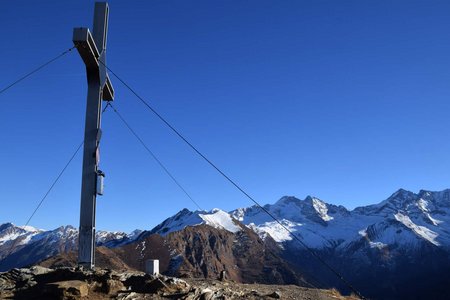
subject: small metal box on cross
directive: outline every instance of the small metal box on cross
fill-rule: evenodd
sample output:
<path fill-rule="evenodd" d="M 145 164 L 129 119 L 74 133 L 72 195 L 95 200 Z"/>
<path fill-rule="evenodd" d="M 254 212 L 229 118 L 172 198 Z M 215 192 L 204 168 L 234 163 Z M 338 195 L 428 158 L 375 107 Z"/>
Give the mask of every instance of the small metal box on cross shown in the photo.
<path fill-rule="evenodd" d="M 93 30 L 92 35 L 88 28 L 74 28 L 73 35 L 73 42 L 85 64 L 88 84 L 88 90 L 86 112 L 84 146 L 81 197 L 78 256 L 78 265 L 85 268 L 92 269 L 95 265 L 95 219 L 98 176 L 103 176 L 103 173 L 98 169 L 99 151 L 99 146 L 101 134 L 101 120 L 102 100 L 112 101 L 114 97 L 114 90 L 107 72 L 106 65 L 106 49 L 109 8 L 107 3 L 101 2 L 96 2 L 95 6 Z"/>

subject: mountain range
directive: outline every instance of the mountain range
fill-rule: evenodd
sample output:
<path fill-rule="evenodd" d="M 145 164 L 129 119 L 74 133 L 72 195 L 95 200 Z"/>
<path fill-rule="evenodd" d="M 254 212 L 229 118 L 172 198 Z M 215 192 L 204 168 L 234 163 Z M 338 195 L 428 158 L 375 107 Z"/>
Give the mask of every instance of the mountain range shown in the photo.
<path fill-rule="evenodd" d="M 218 209 L 207 212 L 184 209 L 150 230 L 137 230 L 131 233 L 98 231 L 96 237 L 100 251 L 98 259 L 107 264 L 113 260 L 123 268 L 143 269 L 146 258 L 160 258 L 161 270 L 169 275 L 214 278 L 223 270 L 234 281 L 308 285 L 337 288 L 343 292 L 349 292 L 347 286 L 310 254 L 310 250 L 343 275 L 346 280 L 368 297 L 376 299 L 449 299 L 450 295 L 446 287 L 450 285 L 450 190 L 435 192 L 422 190 L 416 193 L 400 189 L 380 203 L 356 208 L 351 210 L 325 202 L 315 197 L 309 196 L 302 200 L 291 196 L 283 197 L 273 204 L 264 205 L 264 209 L 277 218 L 291 233 L 287 231 L 258 206 L 241 208 L 228 212 Z M 48 231 L 6 223 L 0 226 L 0 271 L 40 263 L 50 266 L 74 264 L 78 231 L 73 227 L 67 226 Z M 297 235 L 304 245 L 300 244 L 290 233 Z"/>

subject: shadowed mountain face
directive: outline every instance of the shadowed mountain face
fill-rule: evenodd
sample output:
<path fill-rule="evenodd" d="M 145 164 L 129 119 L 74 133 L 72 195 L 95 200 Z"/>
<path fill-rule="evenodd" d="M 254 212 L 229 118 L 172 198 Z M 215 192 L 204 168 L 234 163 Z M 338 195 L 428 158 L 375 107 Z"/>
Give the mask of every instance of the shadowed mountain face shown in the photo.
<path fill-rule="evenodd" d="M 409 298 L 413 299 L 450 298 L 446 288 L 450 283 L 450 201 L 450 189 L 439 192 L 421 191 L 417 194 L 404 190 L 400 190 L 378 204 L 360 207 L 350 211 L 342 206 L 331 205 L 317 198 L 309 196 L 303 200 L 292 197 L 283 197 L 274 204 L 264 206 L 306 244 L 343 275 L 359 290 L 371 298 L 386 299 Z M 114 266 L 143 270 L 145 259 L 160 258 L 160 268 L 166 274 L 178 276 L 216 278 L 220 272 L 225 270 L 229 278 L 239 282 L 292 283 L 303 284 L 303 277 L 308 281 L 323 287 L 337 287 L 343 291 L 349 291 L 330 271 L 325 268 L 278 224 L 256 206 L 234 210 L 228 213 L 218 209 L 208 212 L 183 210 L 149 231 L 138 231 L 131 234 L 100 232 L 97 236 L 97 243 L 110 248 L 110 252 L 105 256 L 104 263 L 108 264 L 109 258 Z M 62 227 L 50 232 L 5 224 L 0 226 L 0 257 L 5 256 L 13 240 L 17 240 L 11 255 L 1 262 L 0 269 L 33 264 L 56 254 L 75 250 L 78 231 L 70 227 Z M 70 259 L 60 258 L 59 262 L 74 263 L 75 255 Z M 46 261 L 50 266 L 57 262 Z"/>
<path fill-rule="evenodd" d="M 205 225 L 201 225 L 193 227 L 187 227 L 180 231 L 173 232 L 164 236 L 148 232 L 143 234 L 142 238 L 138 241 L 114 250 L 122 260 L 132 267 L 143 271 L 143 263 L 148 259 L 160 258 L 160 270 L 165 274 L 180 277 L 218 278 L 221 272 L 225 270 L 227 278 L 239 282 L 251 283 L 255 282 L 275 284 L 297 284 L 304 285 L 302 278 L 281 257 L 281 248 L 271 239 L 263 240 L 251 230 L 243 226 L 241 230 L 235 233 Z"/>

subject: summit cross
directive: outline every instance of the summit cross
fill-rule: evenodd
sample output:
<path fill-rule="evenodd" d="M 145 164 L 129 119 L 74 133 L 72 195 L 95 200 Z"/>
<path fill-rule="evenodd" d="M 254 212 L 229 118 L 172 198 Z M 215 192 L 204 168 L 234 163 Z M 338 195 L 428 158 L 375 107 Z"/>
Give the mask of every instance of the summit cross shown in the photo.
<path fill-rule="evenodd" d="M 79 238 L 78 253 L 78 265 L 84 268 L 91 269 L 95 268 L 95 233 L 96 199 L 97 195 L 102 195 L 103 191 L 103 174 L 99 169 L 99 147 L 101 135 L 101 126 L 102 100 L 108 101 L 112 101 L 114 97 L 114 91 L 106 69 L 106 49 L 109 8 L 107 3 L 101 2 L 97 2 L 95 5 L 93 29 L 92 35 L 88 28 L 74 28 L 73 33 L 73 42 L 77 49 L 86 67 L 88 87 L 86 112 L 84 144 L 80 214 Z"/>

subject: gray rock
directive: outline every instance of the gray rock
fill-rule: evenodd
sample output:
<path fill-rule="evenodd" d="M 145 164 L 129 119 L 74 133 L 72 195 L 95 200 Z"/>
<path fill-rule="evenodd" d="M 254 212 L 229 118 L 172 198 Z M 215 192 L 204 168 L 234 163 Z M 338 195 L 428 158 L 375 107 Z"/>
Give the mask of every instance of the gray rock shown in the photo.
<path fill-rule="evenodd" d="M 39 266 L 34 266 L 29 269 L 28 269 L 30 274 L 35 275 L 33 276 L 45 274 L 55 271 L 54 270 L 47 268 Z"/>
<path fill-rule="evenodd" d="M 281 299 L 281 295 L 278 291 L 274 291 L 274 292 L 266 296 L 268 297 L 276 299 Z"/>
<path fill-rule="evenodd" d="M 202 290 L 199 298 L 201 300 L 211 300 L 213 298 L 214 292 L 208 288 Z"/>

